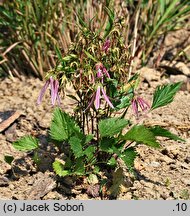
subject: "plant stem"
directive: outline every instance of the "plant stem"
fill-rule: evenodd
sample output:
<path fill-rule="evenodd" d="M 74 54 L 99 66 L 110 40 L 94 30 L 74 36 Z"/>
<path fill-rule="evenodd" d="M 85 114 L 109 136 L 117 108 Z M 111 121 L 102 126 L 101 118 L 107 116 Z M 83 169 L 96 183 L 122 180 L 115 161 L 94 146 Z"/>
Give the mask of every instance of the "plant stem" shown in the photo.
<path fill-rule="evenodd" d="M 128 81 L 131 77 L 132 70 L 134 58 L 136 49 L 137 36 L 138 28 L 137 28 L 139 16 L 140 10 L 140 8 L 139 8 L 136 13 L 135 21 L 134 32 L 133 48 L 132 51 L 132 58 L 129 69 L 129 74 Z"/>

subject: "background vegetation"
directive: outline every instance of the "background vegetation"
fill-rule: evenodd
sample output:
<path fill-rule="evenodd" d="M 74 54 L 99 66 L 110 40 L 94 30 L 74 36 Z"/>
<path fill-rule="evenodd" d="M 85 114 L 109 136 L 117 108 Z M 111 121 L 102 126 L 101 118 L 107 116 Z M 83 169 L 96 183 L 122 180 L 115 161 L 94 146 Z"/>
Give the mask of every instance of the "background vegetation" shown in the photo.
<path fill-rule="evenodd" d="M 134 56 L 141 60 L 141 64 L 146 64 L 155 51 L 160 49 L 168 32 L 183 28 L 189 24 L 190 10 L 190 4 L 189 0 L 141 0 L 111 1 L 105 0 L 101 1 L 95 0 L 75 0 L 71 1 L 63 0 L 19 0 L 15 1 L 5 0 L 0 2 L 0 27 L 1 31 L 0 38 L 0 75 L 13 76 L 19 77 L 23 74 L 37 76 L 35 77 L 43 78 L 45 72 L 53 68 L 56 65 L 58 49 L 64 55 L 77 34 L 81 25 L 88 24 L 90 28 L 95 30 L 103 28 L 106 24 L 108 19 L 112 20 L 117 17 L 124 27 L 123 30 L 123 35 L 126 45 L 128 45 L 132 55 L 131 63 L 133 63 Z M 159 54 L 155 58 L 155 62 L 159 55 Z M 106 26 L 108 29 L 112 26 Z M 131 66 L 129 70 L 133 70 Z"/>

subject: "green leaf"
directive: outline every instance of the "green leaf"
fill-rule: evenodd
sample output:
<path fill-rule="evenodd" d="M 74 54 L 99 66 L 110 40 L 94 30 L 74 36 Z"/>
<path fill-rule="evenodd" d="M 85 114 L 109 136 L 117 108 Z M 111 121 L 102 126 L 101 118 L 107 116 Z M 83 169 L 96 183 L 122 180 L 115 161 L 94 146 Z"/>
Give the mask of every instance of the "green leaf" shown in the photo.
<path fill-rule="evenodd" d="M 71 174 L 72 173 L 68 170 L 64 170 L 64 166 L 60 161 L 56 160 L 55 160 L 53 164 L 53 168 L 56 174 L 60 176 L 61 177 L 63 177 Z"/>
<path fill-rule="evenodd" d="M 79 138 L 75 137 L 71 137 L 69 140 L 69 143 L 74 154 L 75 158 L 81 157 L 83 154 L 82 146 L 81 144 L 81 140 Z"/>
<path fill-rule="evenodd" d="M 100 141 L 100 149 L 105 152 L 110 153 L 114 153 L 113 147 L 115 143 L 116 142 L 114 138 L 106 138 L 108 137 L 104 138 Z"/>
<path fill-rule="evenodd" d="M 96 149 L 96 147 L 92 146 L 88 146 L 84 151 L 84 155 L 86 155 L 88 159 L 89 160 L 93 158 L 94 157 L 94 153 Z"/>
<path fill-rule="evenodd" d="M 98 166 L 94 166 L 93 173 L 98 174 L 99 176 L 100 168 Z"/>
<path fill-rule="evenodd" d="M 60 62 L 61 60 L 62 62 L 62 55 L 60 49 L 59 50 L 58 46 L 55 46 L 54 48 L 57 56 Z"/>
<path fill-rule="evenodd" d="M 5 162 L 9 164 L 10 166 L 11 164 L 14 159 L 14 157 L 9 155 L 5 155 L 4 158 Z"/>
<path fill-rule="evenodd" d="M 88 144 L 94 137 L 94 135 L 92 134 L 90 134 L 86 136 L 85 140 L 85 144 Z"/>
<path fill-rule="evenodd" d="M 20 139 L 14 142 L 13 145 L 14 148 L 20 151 L 28 151 L 36 149 L 39 147 L 38 142 L 39 141 L 35 138 L 31 136 L 25 136 Z"/>
<path fill-rule="evenodd" d="M 78 158 L 76 161 L 76 165 L 74 171 L 75 174 L 78 175 L 84 175 L 85 171 L 85 165 L 82 158 Z"/>
<path fill-rule="evenodd" d="M 160 127 L 161 126 L 155 126 L 153 127 L 148 128 L 150 129 L 150 131 L 155 135 L 153 136 L 158 136 L 170 138 L 171 139 L 176 141 L 180 140 L 178 141 L 185 141 L 185 140 L 181 138 L 176 135 L 165 129 Z"/>
<path fill-rule="evenodd" d="M 80 129 L 76 124 L 74 120 L 66 113 L 62 111 L 61 110 L 60 108 L 56 108 L 53 113 L 53 117 L 50 128 L 50 134 L 52 139 L 58 141 L 64 141 L 68 140 L 71 136 L 78 136 L 81 140 L 84 136 L 80 130 Z"/>
<path fill-rule="evenodd" d="M 107 164 L 111 166 L 116 166 L 117 164 L 117 162 L 115 158 L 113 157 L 112 157 L 108 160 Z"/>
<path fill-rule="evenodd" d="M 117 110 L 118 109 L 122 109 L 127 107 L 130 106 L 131 102 L 131 98 L 128 96 L 122 96 L 120 99 L 119 104 L 115 106 Z"/>
<path fill-rule="evenodd" d="M 40 165 L 41 161 L 40 155 L 39 157 L 37 150 L 36 152 L 35 150 L 34 155 L 32 158 L 34 161 L 36 165 Z"/>
<path fill-rule="evenodd" d="M 97 58 L 96 60 L 95 58 L 96 57 L 94 57 L 88 52 L 84 50 L 84 51 L 88 58 L 92 59 L 94 62 L 98 62 Z"/>
<path fill-rule="evenodd" d="M 157 148 L 160 147 L 159 143 L 157 142 L 153 132 L 147 128 L 143 125 L 136 125 L 132 127 L 123 137 L 124 140 L 129 140 L 134 141 L 138 143 L 142 143 L 149 146 Z"/>
<path fill-rule="evenodd" d="M 106 12 L 109 17 L 105 30 L 104 34 L 104 38 L 106 38 L 108 34 L 109 34 L 112 29 L 114 21 L 114 16 L 115 18 L 114 12 L 107 7 L 105 7 L 105 10 Z"/>
<path fill-rule="evenodd" d="M 154 93 L 152 106 L 151 108 L 152 110 L 157 108 L 160 107 L 164 106 L 172 102 L 174 98 L 175 95 L 180 88 L 182 83 L 180 82 L 173 84 L 169 84 L 161 86 L 158 86 Z"/>
<path fill-rule="evenodd" d="M 134 166 L 134 161 L 138 154 L 137 153 L 133 147 L 129 147 L 131 148 L 127 148 L 119 157 L 123 160 L 127 167 L 128 167 L 129 171 L 132 171 Z"/>
<path fill-rule="evenodd" d="M 106 118 L 108 119 L 101 120 L 99 123 L 99 128 L 100 136 L 103 137 L 110 137 L 116 134 L 121 132 L 123 129 L 124 128 L 129 124 L 129 121 L 125 119 L 115 118 Z"/>

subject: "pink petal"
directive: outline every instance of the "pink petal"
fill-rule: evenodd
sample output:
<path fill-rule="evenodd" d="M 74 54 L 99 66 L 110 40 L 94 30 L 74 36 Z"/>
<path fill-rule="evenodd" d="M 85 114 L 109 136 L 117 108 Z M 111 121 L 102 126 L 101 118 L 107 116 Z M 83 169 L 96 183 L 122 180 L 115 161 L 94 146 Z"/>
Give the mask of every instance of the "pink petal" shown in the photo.
<path fill-rule="evenodd" d="M 137 100 L 142 110 L 143 111 L 148 110 L 146 109 L 150 108 L 149 104 L 142 98 L 138 97 Z"/>
<path fill-rule="evenodd" d="M 46 90 L 48 87 L 50 83 L 50 82 L 48 79 L 45 84 L 41 90 L 37 100 L 37 104 L 38 106 L 41 102 Z"/>
<path fill-rule="evenodd" d="M 138 117 L 138 105 L 136 99 L 133 99 L 132 102 L 132 108 L 136 116 Z"/>
<path fill-rule="evenodd" d="M 100 91 L 101 87 L 99 85 L 96 92 L 95 103 L 95 108 L 98 109 L 100 108 Z"/>
<path fill-rule="evenodd" d="M 55 104 L 57 97 L 58 93 L 59 83 L 56 79 L 55 81 L 52 77 L 50 77 L 50 81 L 51 95 L 51 99 L 52 105 L 56 105 Z"/>
<path fill-rule="evenodd" d="M 103 72 L 109 79 L 110 77 L 110 76 L 108 72 L 105 67 L 103 68 Z"/>
<path fill-rule="evenodd" d="M 111 43 L 109 39 L 107 39 L 104 44 L 102 50 L 106 52 L 107 52 L 110 46 L 110 42 Z"/>
<path fill-rule="evenodd" d="M 110 107 L 114 109 L 114 107 L 112 103 L 110 101 L 103 88 L 101 89 L 103 94 L 104 98 L 109 105 Z"/>
<path fill-rule="evenodd" d="M 55 95 L 54 90 L 54 80 L 51 76 L 50 78 L 50 82 L 51 96 L 51 101 L 53 106 L 54 104 L 54 100 L 55 96 L 53 95 Z"/>
<path fill-rule="evenodd" d="M 97 72 L 97 76 L 98 78 L 102 78 L 103 77 L 102 70 L 99 68 Z"/>

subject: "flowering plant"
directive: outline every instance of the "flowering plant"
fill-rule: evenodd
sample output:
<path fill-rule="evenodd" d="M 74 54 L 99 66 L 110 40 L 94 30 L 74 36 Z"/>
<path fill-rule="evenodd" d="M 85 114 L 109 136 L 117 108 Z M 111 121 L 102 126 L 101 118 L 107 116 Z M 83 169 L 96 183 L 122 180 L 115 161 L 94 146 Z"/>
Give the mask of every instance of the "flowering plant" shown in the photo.
<path fill-rule="evenodd" d="M 57 100 L 59 106 L 63 106 L 63 110 L 59 107 L 55 108 L 50 128 L 50 137 L 59 149 L 53 165 L 54 170 L 58 176 L 77 175 L 81 176 L 96 175 L 100 177 L 100 171 L 106 170 L 114 170 L 121 166 L 120 162 L 123 162 L 129 171 L 133 171 L 134 161 L 137 155 L 136 146 L 142 143 L 150 147 L 159 148 L 160 144 L 157 140 L 157 136 L 161 136 L 176 140 L 182 141 L 182 139 L 159 126 L 147 127 L 142 124 L 134 123 L 125 117 L 130 106 L 136 117 L 141 119 L 139 107 L 142 112 L 147 112 L 172 102 L 175 94 L 180 87 L 181 83 L 170 84 L 157 87 L 153 96 L 153 100 L 151 105 L 142 98 L 136 93 L 139 82 L 139 74 L 134 74 L 132 77 L 128 72 L 131 60 L 129 48 L 125 46 L 124 41 L 120 33 L 122 27 L 120 23 L 113 20 L 110 15 L 109 28 L 104 29 L 104 34 L 101 32 L 94 32 L 85 24 L 81 27 L 81 31 L 76 37 L 74 42 L 70 47 L 66 56 L 62 57 L 61 52 L 57 50 L 59 61 L 54 69 L 49 71 L 46 76 L 47 80 L 40 93 L 37 102 L 39 105 L 46 90 L 50 84 L 51 94 L 51 102 L 53 106 Z M 76 101 L 73 111 L 73 115 L 64 112 L 64 104 L 61 104 L 60 95 L 65 93 L 66 83 L 70 83 L 75 91 L 75 95 L 66 95 Z M 12 144 L 18 149 L 27 151 L 33 149 L 37 154 L 39 146 L 39 140 L 30 136 L 26 136 Z"/>

